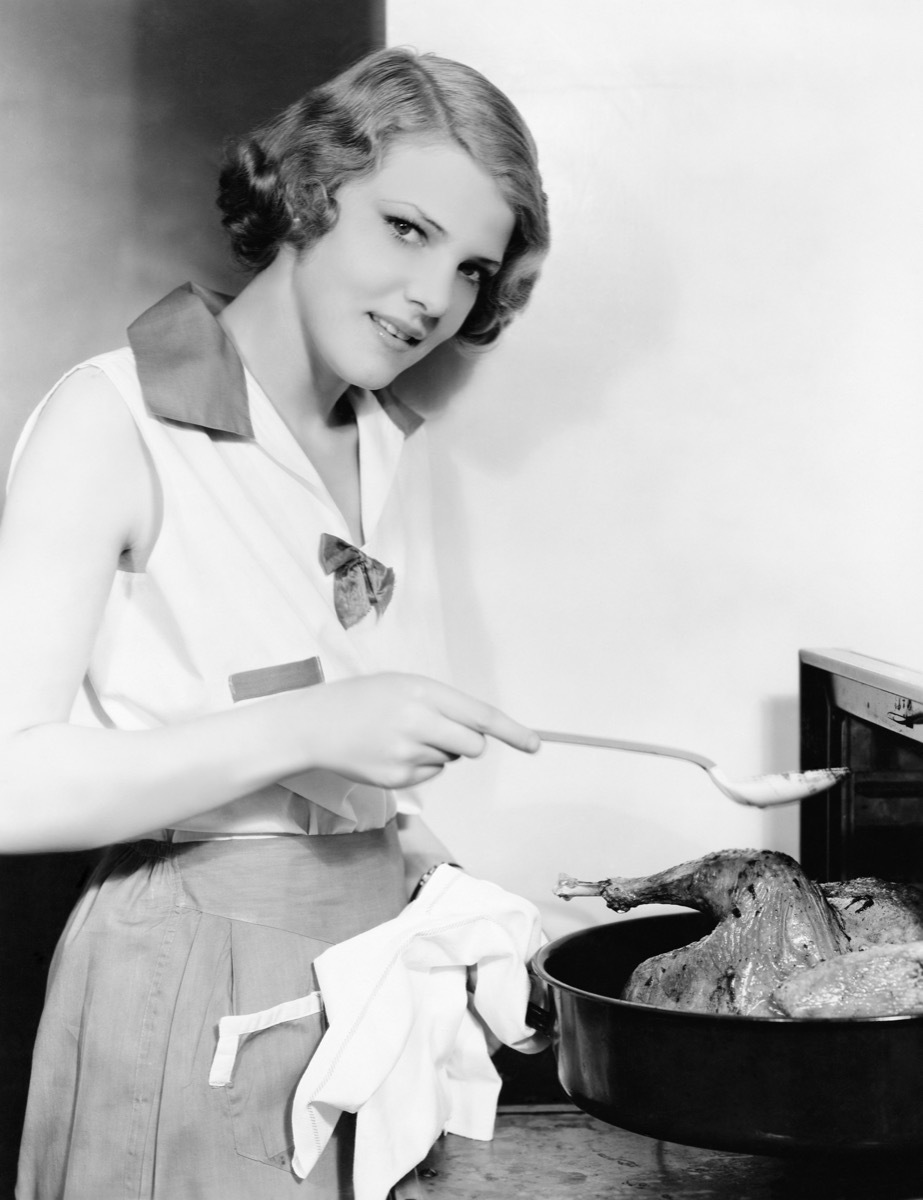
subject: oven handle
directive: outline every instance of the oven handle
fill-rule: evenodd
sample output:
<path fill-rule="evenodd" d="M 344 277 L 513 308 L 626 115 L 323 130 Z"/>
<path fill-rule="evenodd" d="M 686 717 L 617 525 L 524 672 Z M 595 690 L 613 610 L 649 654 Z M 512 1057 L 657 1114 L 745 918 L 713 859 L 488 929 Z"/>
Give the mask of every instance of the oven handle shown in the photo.
<path fill-rule="evenodd" d="M 901 712 L 895 711 L 889 711 L 887 714 L 888 718 L 897 724 L 906 727 L 912 727 L 923 722 L 923 709 L 915 712 L 909 710 Z"/>

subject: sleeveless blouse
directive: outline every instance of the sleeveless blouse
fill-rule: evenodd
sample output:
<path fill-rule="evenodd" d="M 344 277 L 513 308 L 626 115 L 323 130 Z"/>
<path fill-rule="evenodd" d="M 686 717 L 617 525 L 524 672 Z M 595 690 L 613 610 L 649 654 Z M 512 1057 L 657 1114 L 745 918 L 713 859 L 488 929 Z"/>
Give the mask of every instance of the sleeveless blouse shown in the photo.
<path fill-rule="evenodd" d="M 315 469 L 214 318 L 227 299 L 187 284 L 145 313 L 129 330 L 130 346 L 80 363 L 103 372 L 129 408 L 151 459 L 160 496 L 160 528 L 146 561 L 119 564 L 72 722 L 125 730 L 143 730 L 190 720 L 288 688 L 391 669 L 442 676 L 445 661 L 430 520 L 429 477 L 422 419 L 389 392 L 350 391 L 358 428 L 363 551 L 395 571 L 394 594 L 384 614 L 373 611 L 347 630 L 334 610 L 333 577 L 322 570 L 318 548 L 325 532 L 351 542 L 347 525 Z M 414 797 L 356 783 L 320 769 L 303 772 L 152 835 L 178 840 L 248 835 L 343 833 L 381 828 L 401 809 L 418 810 Z M 27 439 L 47 396 L 24 428 L 13 462 Z"/>

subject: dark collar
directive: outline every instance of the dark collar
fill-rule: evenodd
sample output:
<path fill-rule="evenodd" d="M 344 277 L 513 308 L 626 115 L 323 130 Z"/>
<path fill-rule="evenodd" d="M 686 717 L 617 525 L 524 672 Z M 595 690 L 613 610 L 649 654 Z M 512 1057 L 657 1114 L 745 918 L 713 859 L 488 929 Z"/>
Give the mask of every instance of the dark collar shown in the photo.
<path fill-rule="evenodd" d="M 232 298 L 187 282 L 146 311 L 129 326 L 128 337 L 135 358 L 145 406 L 153 416 L 252 439 L 254 434 L 250 416 L 244 368 L 235 348 L 215 318 Z M 383 410 L 406 437 L 410 435 L 424 420 L 388 389 L 375 393 Z"/>
<path fill-rule="evenodd" d="M 140 316 L 128 329 L 129 342 L 134 353 L 143 396 L 148 410 L 155 416 L 253 439 L 243 366 L 233 345 L 215 318 L 231 298 L 188 283 L 176 289 Z"/>

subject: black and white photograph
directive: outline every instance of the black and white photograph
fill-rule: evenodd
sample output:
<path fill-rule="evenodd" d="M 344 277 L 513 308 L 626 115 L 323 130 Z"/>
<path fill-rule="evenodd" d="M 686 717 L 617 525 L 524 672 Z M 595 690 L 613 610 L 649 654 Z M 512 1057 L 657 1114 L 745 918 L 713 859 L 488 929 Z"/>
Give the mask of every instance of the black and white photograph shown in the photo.
<path fill-rule="evenodd" d="M 16 1200 L 502 1200 L 923 1200 L 923 566 L 923 2 L 915 0 L 0 0 L 0 947 L 0 1196 Z"/>

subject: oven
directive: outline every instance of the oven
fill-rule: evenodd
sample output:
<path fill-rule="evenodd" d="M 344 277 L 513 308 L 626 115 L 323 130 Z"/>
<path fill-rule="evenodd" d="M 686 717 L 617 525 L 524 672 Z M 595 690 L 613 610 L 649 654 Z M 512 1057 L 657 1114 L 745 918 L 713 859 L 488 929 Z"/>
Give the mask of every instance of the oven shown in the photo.
<path fill-rule="evenodd" d="M 581 1097 L 576 1108 L 548 1074 L 532 1096 L 515 1097 L 505 1083 L 494 1141 L 482 1146 L 452 1136 L 442 1139 L 423 1166 L 431 1195 L 478 1194 L 484 1177 L 510 1181 L 535 1200 L 558 1200 L 575 1182 L 579 1195 L 628 1196 L 638 1189 L 651 1196 L 712 1196 L 714 1200 L 806 1196 L 814 1200 L 902 1200 L 923 1196 L 923 1084 L 920 1071 L 923 1016 L 837 1022 L 761 1021 L 691 1017 L 691 1036 L 672 1036 L 671 1022 L 681 1025 L 689 1015 L 652 1011 L 651 1030 L 622 1027 L 623 1015 L 645 1020 L 644 1005 L 625 1006 L 606 998 L 618 992 L 604 987 L 601 995 L 560 993 L 558 1043 L 578 1044 L 581 1078 L 602 1061 L 603 1084 L 614 1096 L 624 1084 L 624 1103 L 616 1115 Z M 801 768 L 847 766 L 851 771 L 833 790 L 800 803 L 801 859 L 808 876 L 820 880 L 866 876 L 923 884 L 923 674 L 846 650 L 800 651 Z M 558 940 L 560 956 L 570 947 L 590 964 L 609 964 L 625 930 L 649 921 L 693 919 L 688 915 L 607 923 Z M 707 1129 L 685 1135 L 683 1123 L 698 1120 Z"/>
<path fill-rule="evenodd" d="M 923 673 L 850 651 L 805 649 L 800 652 L 800 713 L 801 767 L 807 769 L 828 766 L 847 766 L 851 771 L 833 790 L 802 802 L 800 817 L 800 860 L 807 874 L 813 879 L 830 880 L 872 876 L 887 880 L 923 884 Z"/>

